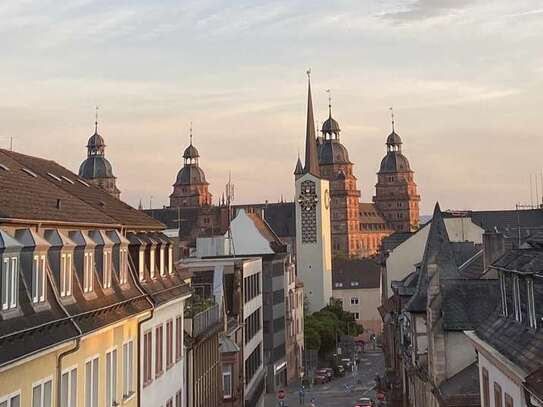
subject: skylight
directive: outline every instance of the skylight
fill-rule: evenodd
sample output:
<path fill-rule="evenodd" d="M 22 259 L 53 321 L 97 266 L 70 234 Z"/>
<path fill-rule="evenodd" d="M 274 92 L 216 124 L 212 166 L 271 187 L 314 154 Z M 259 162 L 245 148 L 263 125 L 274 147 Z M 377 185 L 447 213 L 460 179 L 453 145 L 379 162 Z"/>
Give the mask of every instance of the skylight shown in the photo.
<path fill-rule="evenodd" d="M 35 178 L 37 178 L 37 174 L 36 174 L 32 171 L 24 167 L 20 169 L 29 175 Z"/>
<path fill-rule="evenodd" d="M 77 179 L 78 182 L 87 187 L 89 187 L 89 184 L 84 181 L 80 179 Z"/>
<path fill-rule="evenodd" d="M 61 176 L 62 179 L 68 182 L 73 185 L 74 183 L 72 180 L 64 176 Z"/>
<path fill-rule="evenodd" d="M 54 179 L 60 182 L 61 182 L 61 179 L 57 176 L 53 174 L 48 172 L 47 175 L 48 175 Z"/>
<path fill-rule="evenodd" d="M 0 168 L 6 171 L 9 171 L 9 168 L 6 166 L 2 164 L 0 164 Z"/>

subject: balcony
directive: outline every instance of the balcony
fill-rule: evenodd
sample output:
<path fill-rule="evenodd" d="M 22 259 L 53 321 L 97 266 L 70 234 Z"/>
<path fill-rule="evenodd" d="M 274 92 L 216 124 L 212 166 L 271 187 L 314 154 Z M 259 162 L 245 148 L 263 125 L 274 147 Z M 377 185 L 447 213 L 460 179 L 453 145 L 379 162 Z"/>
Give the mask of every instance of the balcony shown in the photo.
<path fill-rule="evenodd" d="M 222 318 L 221 317 L 219 304 L 207 302 L 198 303 L 192 303 L 185 313 L 185 325 L 187 333 L 194 338 L 204 334 L 220 324 Z"/>

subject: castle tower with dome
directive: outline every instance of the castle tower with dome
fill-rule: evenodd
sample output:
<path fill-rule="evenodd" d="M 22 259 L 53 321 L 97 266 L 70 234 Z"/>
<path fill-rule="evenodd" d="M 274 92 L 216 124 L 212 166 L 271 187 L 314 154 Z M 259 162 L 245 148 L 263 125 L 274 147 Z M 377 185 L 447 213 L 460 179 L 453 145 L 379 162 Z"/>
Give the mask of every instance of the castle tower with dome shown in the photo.
<path fill-rule="evenodd" d="M 79 172 L 79 176 L 94 185 L 106 191 L 118 199 L 120 198 L 120 192 L 116 185 L 116 178 L 113 174 L 111 163 L 105 158 L 105 149 L 106 145 L 102 136 L 98 134 L 98 120 L 95 120 L 95 132 L 89 139 L 87 145 L 87 157 L 80 166 Z"/>
<path fill-rule="evenodd" d="M 170 207 L 199 207 L 212 205 L 212 194 L 208 191 L 209 184 L 206 180 L 204 172 L 199 165 L 199 153 L 197 149 L 193 144 L 192 139 L 192 128 L 190 134 L 190 141 L 189 145 L 184 151 L 183 156 L 184 164 L 178 173 L 176 180 L 173 186 L 173 191 L 170 197 Z"/>

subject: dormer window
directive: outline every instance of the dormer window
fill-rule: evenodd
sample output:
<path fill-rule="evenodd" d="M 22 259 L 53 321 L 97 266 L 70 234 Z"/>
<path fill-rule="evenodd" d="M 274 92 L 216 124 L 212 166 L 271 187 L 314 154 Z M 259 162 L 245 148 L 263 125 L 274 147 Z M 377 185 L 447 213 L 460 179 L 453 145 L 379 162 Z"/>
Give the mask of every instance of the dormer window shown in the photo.
<path fill-rule="evenodd" d="M 161 247 L 160 250 L 160 275 L 163 276 L 165 275 L 165 258 L 164 247 Z"/>
<path fill-rule="evenodd" d="M 111 288 L 112 272 L 112 256 L 111 251 L 108 251 L 104 250 L 103 255 L 103 282 L 104 288 Z"/>
<path fill-rule="evenodd" d="M 60 287 L 61 285 L 60 295 L 63 297 L 71 295 L 72 291 L 72 253 L 63 253 L 61 256 L 61 266 Z"/>
<path fill-rule="evenodd" d="M 45 255 L 36 255 L 33 257 L 32 280 L 32 300 L 34 304 L 39 303 L 45 301 L 45 286 L 46 264 L 46 259 Z"/>
<path fill-rule="evenodd" d="M 513 278 L 513 292 L 514 306 L 515 318 L 518 322 L 522 322 L 521 298 L 520 295 L 520 285 L 519 278 L 516 274 Z"/>
<path fill-rule="evenodd" d="M 93 291 L 93 275 L 94 261 L 92 252 L 85 252 L 84 257 L 84 293 L 88 293 Z"/>
<path fill-rule="evenodd" d="M 121 250 L 120 248 L 120 275 L 119 279 L 121 285 L 126 284 L 128 281 L 128 269 L 127 254 L 127 250 L 126 248 L 122 248 Z"/>
<path fill-rule="evenodd" d="M 3 259 L 2 276 L 2 310 L 8 310 L 16 308 L 17 304 L 18 280 L 18 261 L 17 257 L 9 257 Z"/>
<path fill-rule="evenodd" d="M 170 245 L 168 252 L 168 269 L 170 274 L 172 274 L 174 273 L 173 264 L 173 249 Z"/>
<path fill-rule="evenodd" d="M 155 278 L 155 252 L 152 247 L 150 250 L 150 276 L 152 279 Z"/>
<path fill-rule="evenodd" d="M 139 254 L 139 265 L 138 263 L 139 269 L 139 279 L 140 281 L 144 281 L 144 266 L 145 268 L 144 257 L 145 259 L 144 251 L 140 249 Z"/>
<path fill-rule="evenodd" d="M 528 278 L 526 282 L 527 286 L 528 313 L 528 317 L 531 329 L 537 329 L 537 320 L 535 307 L 534 292 L 534 287 L 533 278 Z"/>

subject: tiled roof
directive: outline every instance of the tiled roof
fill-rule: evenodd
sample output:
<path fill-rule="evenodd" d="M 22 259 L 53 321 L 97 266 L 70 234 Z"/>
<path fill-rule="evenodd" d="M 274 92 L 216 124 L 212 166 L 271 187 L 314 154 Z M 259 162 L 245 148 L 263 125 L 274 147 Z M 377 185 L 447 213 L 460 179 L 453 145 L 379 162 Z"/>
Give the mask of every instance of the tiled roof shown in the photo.
<path fill-rule="evenodd" d="M 101 189 L 81 180 L 78 176 L 55 162 L 6 150 L 0 149 L 0 163 L 11 169 L 7 171 L 0 169 L 0 217 L 34 220 L 68 222 L 81 224 L 88 223 L 114 225 L 122 225 L 128 228 L 162 229 L 164 225 L 117 199 Z"/>
<path fill-rule="evenodd" d="M 543 276 L 543 250 L 535 248 L 529 249 L 515 249 L 511 250 L 494 262 L 491 267 L 509 270 L 524 274 L 539 274 Z"/>
<path fill-rule="evenodd" d="M 363 259 L 345 259 L 335 258 L 332 262 L 332 275 L 333 289 L 344 289 L 379 288 L 381 283 L 380 272 L 380 267 L 374 260 L 365 258 Z"/>
<path fill-rule="evenodd" d="M 383 239 L 382 244 L 382 248 L 385 252 L 387 251 L 391 251 L 408 239 L 416 232 L 396 232 Z"/>
<path fill-rule="evenodd" d="M 529 375 L 526 379 L 526 387 L 533 395 L 539 399 L 540 403 L 543 402 L 543 366 L 536 371 Z"/>
<path fill-rule="evenodd" d="M 439 396 L 442 398 L 446 405 L 457 406 L 475 406 L 480 405 L 480 396 L 479 373 L 478 364 L 475 362 L 473 363 L 456 374 L 443 382 L 439 386 Z"/>

